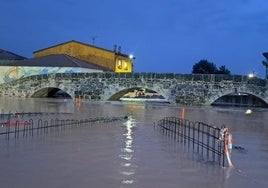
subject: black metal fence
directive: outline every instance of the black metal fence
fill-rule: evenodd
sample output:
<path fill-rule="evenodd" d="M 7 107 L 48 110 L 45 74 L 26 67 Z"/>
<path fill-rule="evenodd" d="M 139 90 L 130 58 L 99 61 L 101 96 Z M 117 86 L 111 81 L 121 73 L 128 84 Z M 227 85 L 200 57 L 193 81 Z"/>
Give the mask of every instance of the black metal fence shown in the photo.
<path fill-rule="evenodd" d="M 198 153 L 202 158 L 208 161 L 212 161 L 220 165 L 225 166 L 225 155 L 223 150 L 224 148 L 224 143 L 220 139 L 220 128 L 213 126 L 200 122 L 193 122 L 179 118 L 175 117 L 165 117 L 157 122 L 157 126 L 160 127 L 163 132 L 167 135 L 174 138 L 174 140 L 178 141 L 183 143 L 193 150 L 193 151 Z"/>
<path fill-rule="evenodd" d="M 49 133 L 49 132 L 53 132 L 63 130 L 70 128 L 81 126 L 92 125 L 95 123 L 107 123 L 117 121 L 124 120 L 128 118 L 128 116 L 118 117 L 100 117 L 84 119 L 76 120 L 78 119 L 64 119 L 52 118 L 48 119 L 47 117 L 41 118 L 38 116 L 40 118 L 32 118 L 26 121 L 22 119 L 18 119 L 14 121 L 14 117 L 13 119 L 14 114 L 8 114 L 7 113 L 6 118 L 0 118 L 2 121 L 0 123 L 0 138 L 3 137 L 8 140 L 12 137 L 16 139 L 20 137 L 21 136 L 23 137 Z"/>

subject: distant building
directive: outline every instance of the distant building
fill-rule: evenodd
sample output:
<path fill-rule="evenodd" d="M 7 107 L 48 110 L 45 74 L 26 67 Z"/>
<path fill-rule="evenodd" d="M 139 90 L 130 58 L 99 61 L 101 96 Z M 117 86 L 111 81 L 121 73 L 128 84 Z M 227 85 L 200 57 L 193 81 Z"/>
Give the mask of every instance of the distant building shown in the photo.
<path fill-rule="evenodd" d="M 4 83 L 8 82 L 25 77 L 35 75 L 45 74 L 52 73 L 67 73 L 90 72 L 96 72 L 111 71 L 104 67 L 97 65 L 91 64 L 82 60 L 67 55 L 61 54 L 57 54 L 34 58 L 28 59 L 19 59 L 14 56 L 13 61 L 11 52 L 11 56 L 5 55 L 0 60 L 0 83 Z"/>
<path fill-rule="evenodd" d="M 114 50 L 112 51 L 87 44 L 72 40 L 67 42 L 63 43 L 33 52 L 33 55 L 35 58 L 49 55 L 54 54 L 65 54 L 71 56 L 89 63 L 104 67 L 108 69 L 113 72 L 121 72 L 128 73 L 132 72 L 132 62 L 133 58 L 125 54 L 121 54 L 121 47 L 114 46 Z"/>
<path fill-rule="evenodd" d="M 0 49 L 0 83 L 8 82 L 24 77 L 35 75 L 53 73 L 67 73 L 90 72 L 121 72 L 128 73 L 132 72 L 132 62 L 133 58 L 121 53 L 120 47 L 115 46 L 113 51 L 108 50 L 86 44 L 72 40 L 68 42 L 63 43 L 43 49 L 33 52 L 33 58 L 28 59 L 22 56 L 15 54 L 11 52 Z"/>

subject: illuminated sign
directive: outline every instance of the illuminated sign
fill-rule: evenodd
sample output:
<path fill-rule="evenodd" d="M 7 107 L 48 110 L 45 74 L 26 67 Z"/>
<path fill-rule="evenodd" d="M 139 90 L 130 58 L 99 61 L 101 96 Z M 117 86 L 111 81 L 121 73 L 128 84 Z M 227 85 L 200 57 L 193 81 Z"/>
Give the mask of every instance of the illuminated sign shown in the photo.
<path fill-rule="evenodd" d="M 130 61 L 127 61 L 123 59 L 117 59 L 116 64 L 115 72 L 132 72 L 132 66 Z"/>

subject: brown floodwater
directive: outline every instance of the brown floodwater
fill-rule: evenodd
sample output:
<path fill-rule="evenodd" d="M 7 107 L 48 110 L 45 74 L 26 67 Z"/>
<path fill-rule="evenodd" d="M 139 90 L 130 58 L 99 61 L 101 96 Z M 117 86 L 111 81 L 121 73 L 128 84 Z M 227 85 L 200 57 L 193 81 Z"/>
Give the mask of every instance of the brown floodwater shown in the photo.
<path fill-rule="evenodd" d="M 30 136 L 20 137 L 16 139 L 11 135 L 8 140 L 4 135 L 0 135 L 0 181 L 1 187 L 50 188 L 69 187 L 86 188 L 91 187 L 120 188 L 130 187 L 141 188 L 172 188 L 178 187 L 182 188 L 197 187 L 201 188 L 230 187 L 256 188 L 268 186 L 268 109 L 260 108 L 255 109 L 226 107 L 185 107 L 185 118 L 191 121 L 199 121 L 220 127 L 224 123 L 233 135 L 233 145 L 240 149 L 232 149 L 232 160 L 234 168 L 222 167 L 200 159 L 197 155 L 179 142 L 164 135 L 158 130 L 154 128 L 154 123 L 167 116 L 175 116 L 179 117 L 182 106 L 168 104 L 146 103 L 100 102 L 84 102 L 77 106 L 72 100 L 56 99 L 22 99 L 0 98 L 0 107 L 2 114 L 21 112 L 38 114 L 29 118 L 47 120 L 51 118 L 68 119 L 80 119 L 100 117 L 122 117 L 126 115 L 130 118 L 108 123 L 98 123 L 88 126 L 79 126 L 55 132 Z M 5 121 L 7 116 L 1 115 L 1 121 Z M 0 132 L 4 132 L 6 127 L 0 127 Z M 19 117 L 25 120 L 29 117 Z"/>

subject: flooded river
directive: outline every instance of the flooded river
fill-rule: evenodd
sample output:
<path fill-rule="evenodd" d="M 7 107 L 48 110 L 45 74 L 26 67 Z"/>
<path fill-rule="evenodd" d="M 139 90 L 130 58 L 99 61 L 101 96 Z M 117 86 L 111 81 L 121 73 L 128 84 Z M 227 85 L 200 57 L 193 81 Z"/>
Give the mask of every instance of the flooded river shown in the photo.
<path fill-rule="evenodd" d="M 240 108 L 198 107 L 185 107 L 185 118 L 192 121 L 199 121 L 220 127 L 223 123 L 233 134 L 233 144 L 237 149 L 232 149 L 232 160 L 234 168 L 226 168 L 201 160 L 192 152 L 180 143 L 167 137 L 154 128 L 154 123 L 167 116 L 180 116 L 180 111 L 182 107 L 169 104 L 106 102 L 82 103 L 78 105 L 71 100 L 57 99 L 20 99 L 0 98 L 0 106 L 2 113 L 30 112 L 35 113 L 47 113 L 47 115 L 37 115 L 30 118 L 54 118 L 65 119 L 69 118 L 80 119 L 99 117 L 123 117 L 127 115 L 130 118 L 108 123 L 100 123 L 89 126 L 81 126 L 63 130 L 58 132 L 24 137 L 6 139 L 4 135 L 0 135 L 0 181 L 1 187 L 12 188 L 18 187 L 29 188 L 74 188 L 102 187 L 109 188 L 173 188 L 177 187 L 184 188 L 194 187 L 203 188 L 227 187 L 260 188 L 268 187 L 268 109 L 258 108 L 254 109 Z M 0 129 L 4 132 L 4 126 Z M 6 117 L 2 116 L 2 120 Z"/>

